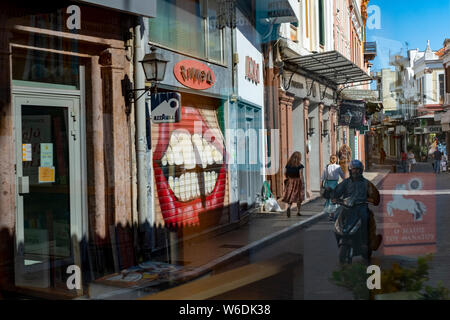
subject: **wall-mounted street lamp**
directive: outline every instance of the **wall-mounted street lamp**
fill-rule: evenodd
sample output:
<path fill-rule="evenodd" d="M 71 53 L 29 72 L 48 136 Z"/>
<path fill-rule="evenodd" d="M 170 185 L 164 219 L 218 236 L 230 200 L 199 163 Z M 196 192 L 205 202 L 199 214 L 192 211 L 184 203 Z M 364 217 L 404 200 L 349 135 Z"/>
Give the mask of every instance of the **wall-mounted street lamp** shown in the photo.
<path fill-rule="evenodd" d="M 146 80 L 152 83 L 161 81 L 164 79 L 168 60 L 164 59 L 163 54 L 156 52 L 156 47 L 151 47 L 151 53 L 145 55 L 141 62 L 143 66 L 145 75 L 146 76 Z"/>
<path fill-rule="evenodd" d="M 322 133 L 322 137 L 324 138 L 328 136 L 329 132 L 328 129 L 324 129 Z"/>
<path fill-rule="evenodd" d="M 314 134 L 315 129 L 312 127 L 310 127 L 307 134 L 309 135 L 307 136 L 313 136 Z"/>
<path fill-rule="evenodd" d="M 156 93 L 157 83 L 163 80 L 165 76 L 166 68 L 169 61 L 165 59 L 161 53 L 156 52 L 156 47 L 152 47 L 150 48 L 152 52 L 145 55 L 143 59 L 140 62 L 144 70 L 146 81 L 151 83 L 153 85 L 147 88 L 137 89 L 127 89 L 127 105 L 138 100 L 153 87 Z M 134 95 L 138 91 L 144 91 L 139 97 L 135 98 Z"/>

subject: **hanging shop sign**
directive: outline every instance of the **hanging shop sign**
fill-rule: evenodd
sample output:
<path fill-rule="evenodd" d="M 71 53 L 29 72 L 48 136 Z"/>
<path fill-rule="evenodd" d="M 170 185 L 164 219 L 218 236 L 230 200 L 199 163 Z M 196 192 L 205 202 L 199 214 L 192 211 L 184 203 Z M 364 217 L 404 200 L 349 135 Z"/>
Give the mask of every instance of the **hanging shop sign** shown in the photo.
<path fill-rule="evenodd" d="M 426 127 L 427 131 L 430 133 L 438 133 L 442 132 L 442 127 L 439 125 L 435 125 L 437 126 L 430 126 Z"/>
<path fill-rule="evenodd" d="M 344 126 L 348 126 L 351 128 L 356 128 L 360 127 L 364 125 L 365 115 L 365 102 L 361 101 L 343 100 L 341 105 L 339 109 L 339 125 Z"/>
<path fill-rule="evenodd" d="M 366 126 L 362 126 L 357 128 L 357 130 L 361 133 L 359 134 L 364 134 L 369 131 L 369 129 L 367 125 Z"/>
<path fill-rule="evenodd" d="M 203 90 L 211 88 L 214 84 L 215 80 L 215 76 L 212 70 L 206 65 L 198 61 L 194 60 L 182 60 L 175 65 L 173 71 L 176 78 L 180 83 L 187 87 L 197 90 Z"/>
<path fill-rule="evenodd" d="M 425 134 L 434 133 L 438 133 L 442 132 L 442 126 L 438 125 L 435 126 L 419 127 L 414 128 L 414 134 Z"/>
<path fill-rule="evenodd" d="M 180 122 L 181 118 L 181 95 L 176 92 L 169 92 L 165 93 L 160 93 L 151 95 L 151 118 L 153 123 L 173 123 Z"/>

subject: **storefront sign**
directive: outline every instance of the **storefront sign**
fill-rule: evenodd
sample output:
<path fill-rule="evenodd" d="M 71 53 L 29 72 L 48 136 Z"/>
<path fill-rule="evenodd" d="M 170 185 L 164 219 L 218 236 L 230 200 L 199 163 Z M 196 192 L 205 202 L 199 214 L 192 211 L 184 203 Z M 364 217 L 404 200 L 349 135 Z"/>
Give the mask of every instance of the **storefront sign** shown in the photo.
<path fill-rule="evenodd" d="M 439 125 L 435 126 L 430 126 L 426 127 L 427 131 L 430 133 L 438 133 L 442 132 L 442 127 Z"/>
<path fill-rule="evenodd" d="M 151 118 L 153 123 L 175 123 L 181 121 L 181 94 L 174 92 L 170 92 L 166 93 L 161 93 L 155 94 L 151 96 Z"/>
<path fill-rule="evenodd" d="M 260 83 L 259 73 L 260 74 L 259 70 L 260 66 L 257 62 L 247 55 L 245 63 L 246 65 L 245 71 L 245 75 L 247 80 L 251 81 L 256 84 Z"/>
<path fill-rule="evenodd" d="M 236 48 L 240 62 L 237 65 L 237 91 L 239 98 L 246 101 L 262 107 L 264 104 L 264 87 L 262 82 L 263 76 L 262 68 L 263 62 L 263 55 L 245 35 L 238 27 L 236 30 Z M 250 31 L 255 32 L 254 28 L 247 31 L 251 33 Z"/>
<path fill-rule="evenodd" d="M 383 224 L 383 253 L 386 255 L 399 255 L 422 254 L 432 253 L 436 251 L 436 219 L 435 215 L 436 211 L 436 178 L 434 174 L 420 173 L 415 173 L 407 174 L 401 173 L 399 174 L 389 174 L 383 181 L 381 189 L 380 187 L 381 199 L 380 208 L 382 208 Z"/>
<path fill-rule="evenodd" d="M 356 128 L 360 127 L 364 125 L 365 115 L 365 102 L 361 101 L 343 100 L 341 105 L 339 109 L 339 125 L 345 126 L 349 126 L 351 128 Z"/>
<path fill-rule="evenodd" d="M 194 60 L 184 60 L 177 63 L 174 68 L 174 74 L 177 80 L 182 84 L 187 87 L 198 90 L 203 90 L 208 89 L 213 86 L 215 80 L 215 76 L 212 70 L 206 65 L 198 61 Z"/>

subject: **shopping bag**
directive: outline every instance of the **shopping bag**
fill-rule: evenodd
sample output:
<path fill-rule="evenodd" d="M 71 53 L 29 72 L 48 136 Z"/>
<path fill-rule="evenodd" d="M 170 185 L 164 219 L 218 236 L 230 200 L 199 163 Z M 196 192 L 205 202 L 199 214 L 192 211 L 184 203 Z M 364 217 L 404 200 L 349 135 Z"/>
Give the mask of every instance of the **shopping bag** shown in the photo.
<path fill-rule="evenodd" d="M 325 212 L 329 214 L 333 213 L 337 210 L 339 206 L 338 204 L 334 204 L 330 202 L 326 207 L 325 205 L 324 212 Z"/>
<path fill-rule="evenodd" d="M 283 211 L 279 205 L 275 198 L 271 197 L 266 200 L 264 204 L 264 208 L 266 212 L 279 212 Z"/>

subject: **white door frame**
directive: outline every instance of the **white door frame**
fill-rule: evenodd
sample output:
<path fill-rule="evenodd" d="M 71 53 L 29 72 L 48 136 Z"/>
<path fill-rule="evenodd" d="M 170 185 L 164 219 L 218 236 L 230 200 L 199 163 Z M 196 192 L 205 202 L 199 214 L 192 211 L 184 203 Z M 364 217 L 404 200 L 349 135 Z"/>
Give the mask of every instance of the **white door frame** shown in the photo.
<path fill-rule="evenodd" d="M 24 241 L 23 196 L 19 195 L 18 184 L 18 177 L 22 175 L 22 151 L 21 144 L 22 139 L 21 135 L 22 129 L 21 109 L 22 105 L 30 105 L 46 107 L 68 107 L 68 124 L 69 152 L 70 163 L 69 167 L 70 177 L 70 231 L 72 243 L 72 257 L 75 263 L 81 268 L 81 254 L 79 245 L 82 240 L 88 242 L 87 190 L 87 176 L 85 132 L 84 83 L 82 80 L 80 90 L 65 90 L 50 88 L 20 87 L 13 86 L 12 93 L 14 128 L 14 137 L 16 172 L 15 176 L 16 188 L 16 243 L 15 247 L 16 263 L 16 270 L 18 262 L 22 264 L 21 260 L 24 256 L 23 249 L 20 248 L 20 243 Z M 84 67 L 80 67 L 80 78 L 84 79 Z"/>

